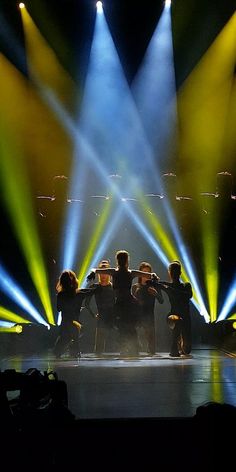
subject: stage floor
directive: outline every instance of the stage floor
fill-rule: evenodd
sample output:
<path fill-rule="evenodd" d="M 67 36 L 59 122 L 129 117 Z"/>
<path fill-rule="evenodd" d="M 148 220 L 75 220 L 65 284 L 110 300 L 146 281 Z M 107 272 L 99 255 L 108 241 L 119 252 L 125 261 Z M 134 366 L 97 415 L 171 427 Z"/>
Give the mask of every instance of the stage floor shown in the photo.
<path fill-rule="evenodd" d="M 79 419 L 145 418 L 192 417 L 195 413 L 198 406 L 210 401 L 229 403 L 236 406 L 236 360 L 235 356 L 207 347 L 192 350 L 192 358 L 169 359 L 168 353 L 158 353 L 152 357 L 148 357 L 143 354 L 139 358 L 121 359 L 118 354 L 108 354 L 102 358 L 98 358 L 93 354 L 83 354 L 80 359 L 65 358 L 57 360 L 49 352 L 45 355 L 21 356 L 13 356 L 0 359 L 0 370 L 14 369 L 18 372 L 25 372 L 30 368 L 36 368 L 42 372 L 51 369 L 57 373 L 59 380 L 63 380 L 67 383 L 69 407 L 70 411 Z"/>

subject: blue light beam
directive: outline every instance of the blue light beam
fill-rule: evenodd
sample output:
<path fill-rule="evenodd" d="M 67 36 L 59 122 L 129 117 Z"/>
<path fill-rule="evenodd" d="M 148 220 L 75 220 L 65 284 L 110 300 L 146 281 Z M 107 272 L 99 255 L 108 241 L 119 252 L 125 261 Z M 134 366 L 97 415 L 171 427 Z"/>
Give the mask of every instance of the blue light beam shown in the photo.
<path fill-rule="evenodd" d="M 176 90 L 174 66 L 172 37 L 171 18 L 170 8 L 164 8 L 163 12 L 149 44 L 142 64 L 132 84 L 132 89 L 142 122 L 152 148 L 159 161 L 168 157 L 172 151 L 171 147 L 175 146 L 176 115 Z"/>
<path fill-rule="evenodd" d="M 111 185 L 106 176 L 116 173 L 120 174 L 137 175 L 137 178 L 133 177 L 133 182 L 139 181 L 139 186 L 143 183 L 148 161 L 152 162 L 151 150 L 146 138 L 129 88 L 123 72 L 117 52 L 106 22 L 104 14 L 97 14 L 88 70 L 77 128 L 90 147 L 96 150 L 96 162 L 88 156 L 88 149 L 79 139 L 75 140 L 74 164 L 72 168 L 70 195 L 78 194 L 78 185 L 80 186 L 78 198 L 83 200 L 85 191 L 91 184 L 91 175 L 95 173 L 100 165 L 99 173 L 102 183 L 106 182 Z M 63 263 L 64 267 L 73 267 L 77 256 L 80 239 L 80 233 L 83 215 L 83 207 L 78 213 L 71 205 L 66 220 Z M 146 177 L 150 182 L 150 171 Z M 100 166 L 104 166 L 102 173 Z M 89 174 L 90 181 L 86 180 Z M 129 181 L 129 192 L 131 185 Z M 101 173 L 105 175 L 105 180 Z M 97 174 L 95 178 L 97 184 Z"/>
<path fill-rule="evenodd" d="M 39 323 L 40 323 L 46 326 L 49 326 L 47 322 L 44 319 L 38 312 L 27 298 L 23 292 L 12 278 L 11 278 L 3 267 L 0 262 L 0 289 L 11 299 L 15 302 Z"/>
<path fill-rule="evenodd" d="M 217 319 L 217 322 L 221 321 L 225 319 L 226 319 L 236 302 L 236 275 L 235 277 L 231 287 L 225 300 L 225 302 Z"/>

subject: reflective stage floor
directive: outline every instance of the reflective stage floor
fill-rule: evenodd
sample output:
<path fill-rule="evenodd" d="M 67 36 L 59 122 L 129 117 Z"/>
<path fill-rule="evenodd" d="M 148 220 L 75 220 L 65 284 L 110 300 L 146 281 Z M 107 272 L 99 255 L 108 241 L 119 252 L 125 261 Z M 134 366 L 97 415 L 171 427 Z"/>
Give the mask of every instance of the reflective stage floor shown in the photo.
<path fill-rule="evenodd" d="M 192 417 L 195 413 L 197 407 L 211 401 L 230 404 L 236 406 L 236 356 L 205 347 L 200 347 L 192 351 L 192 358 L 169 359 L 168 353 L 157 353 L 153 358 L 142 355 L 138 358 L 121 359 L 118 354 L 108 354 L 102 358 L 98 358 L 93 354 L 83 354 L 79 360 L 65 357 L 59 360 L 54 358 L 53 354 L 26 356 L 13 356 L 2 358 L 0 362 L 0 370 L 14 369 L 18 372 L 25 372 L 30 368 L 35 368 L 43 372 L 50 368 L 57 373 L 58 379 L 66 382 L 68 393 L 68 407 L 77 419 L 154 418 L 180 418 Z"/>

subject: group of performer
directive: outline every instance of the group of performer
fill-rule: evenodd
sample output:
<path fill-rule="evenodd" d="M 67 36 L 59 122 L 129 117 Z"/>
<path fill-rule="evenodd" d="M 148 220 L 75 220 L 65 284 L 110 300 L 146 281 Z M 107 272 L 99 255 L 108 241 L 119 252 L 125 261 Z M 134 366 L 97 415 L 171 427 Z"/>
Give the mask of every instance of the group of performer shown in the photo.
<path fill-rule="evenodd" d="M 170 281 L 161 281 L 148 262 L 142 262 L 137 270 L 129 269 L 129 255 L 127 251 L 121 250 L 116 253 L 117 267 L 111 268 L 108 260 L 102 260 L 98 267 L 92 270 L 87 277 L 89 288 L 79 289 L 79 284 L 75 273 L 71 270 L 65 270 L 61 273 L 56 287 L 57 293 L 57 309 L 61 314 L 62 319 L 60 327 L 60 334 L 55 345 L 55 356 L 60 357 L 68 347 L 71 356 L 76 357 L 80 356 L 79 342 L 80 314 L 83 305 L 96 320 L 95 353 L 100 356 L 106 351 L 106 343 L 114 329 L 119 335 L 119 351 L 121 356 L 138 356 L 140 351 L 138 332 L 142 327 L 147 345 L 147 354 L 151 356 L 155 355 L 155 317 L 154 312 L 155 302 L 163 304 L 164 300 L 162 290 L 167 294 L 170 304 L 170 310 L 167 315 L 167 320 L 172 332 L 170 354 L 171 358 L 189 355 L 191 351 L 191 329 L 190 300 L 192 296 L 192 288 L 189 282 L 185 283 L 181 282 L 181 264 L 178 260 L 170 263 L 168 270 Z M 93 311 L 91 307 L 93 296 L 96 303 L 97 313 Z M 134 278 L 138 278 L 138 283 L 133 283 Z M 94 282 L 97 274 L 99 282 Z"/>

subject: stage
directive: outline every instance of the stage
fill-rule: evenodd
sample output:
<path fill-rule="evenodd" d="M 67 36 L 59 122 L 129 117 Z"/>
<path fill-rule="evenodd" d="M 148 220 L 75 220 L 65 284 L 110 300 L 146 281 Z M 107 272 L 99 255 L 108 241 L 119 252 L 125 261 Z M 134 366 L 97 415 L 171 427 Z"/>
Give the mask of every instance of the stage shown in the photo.
<path fill-rule="evenodd" d="M 76 419 L 87 420 L 121 419 L 164 418 L 191 418 L 195 413 L 197 407 L 208 402 L 228 403 L 236 406 L 236 382 L 235 355 L 221 351 L 209 346 L 201 346 L 192 350 L 192 357 L 187 358 L 170 358 L 167 352 L 161 352 L 152 357 L 147 357 L 144 352 L 139 358 L 120 358 L 119 353 L 109 353 L 100 358 L 91 353 L 82 353 L 82 357 L 78 359 L 66 357 L 58 360 L 54 358 L 50 351 L 43 355 L 18 355 L 3 357 L 0 362 L 0 367 L 2 372 L 8 369 L 14 369 L 18 372 L 25 372 L 31 368 L 35 368 L 42 372 L 52 369 L 58 375 L 58 379 L 66 382 L 68 393 L 68 407 Z M 15 395 L 12 391 L 10 395 Z"/>

